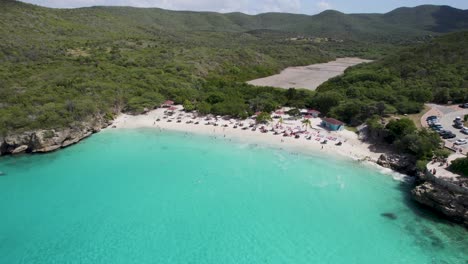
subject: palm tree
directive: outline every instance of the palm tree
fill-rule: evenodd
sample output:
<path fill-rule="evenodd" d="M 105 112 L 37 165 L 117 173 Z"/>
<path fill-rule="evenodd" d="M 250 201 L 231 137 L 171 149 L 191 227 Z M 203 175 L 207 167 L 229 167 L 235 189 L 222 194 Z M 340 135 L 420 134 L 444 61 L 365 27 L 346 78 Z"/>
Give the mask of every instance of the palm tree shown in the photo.
<path fill-rule="evenodd" d="M 284 122 L 283 118 L 281 116 L 278 122 L 278 124 L 283 124 Z"/>
<path fill-rule="evenodd" d="M 306 130 L 306 132 L 308 127 L 312 128 L 312 125 L 310 119 L 307 118 L 303 120 L 302 123 Z"/>

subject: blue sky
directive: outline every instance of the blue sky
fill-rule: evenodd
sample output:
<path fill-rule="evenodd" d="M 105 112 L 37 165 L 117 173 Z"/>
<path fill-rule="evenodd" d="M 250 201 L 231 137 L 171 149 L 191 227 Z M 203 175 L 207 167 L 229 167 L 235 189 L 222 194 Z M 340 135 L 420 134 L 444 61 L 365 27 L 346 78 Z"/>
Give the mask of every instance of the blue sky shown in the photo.
<path fill-rule="evenodd" d="M 251 14 L 267 12 L 288 12 L 295 13 L 314 14 L 327 9 L 334 9 L 346 13 L 382 13 L 390 11 L 398 7 L 405 6 L 410 7 L 425 4 L 448 5 L 462 9 L 468 9 L 468 0 L 24 0 L 22 1 L 43 6 L 63 8 L 84 7 L 88 6 L 101 5 L 110 6 L 108 5 L 145 7 L 157 7 L 175 10 L 212 11 L 221 12 L 231 12 L 238 11 Z"/>

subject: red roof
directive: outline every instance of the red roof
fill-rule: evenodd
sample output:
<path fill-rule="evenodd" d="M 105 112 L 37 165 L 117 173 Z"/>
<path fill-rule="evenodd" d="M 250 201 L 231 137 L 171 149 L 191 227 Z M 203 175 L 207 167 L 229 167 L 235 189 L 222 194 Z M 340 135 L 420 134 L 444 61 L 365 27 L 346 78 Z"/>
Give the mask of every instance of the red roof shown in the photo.
<path fill-rule="evenodd" d="M 173 101 L 169 100 L 166 101 L 162 104 L 167 105 L 172 105 L 175 103 Z"/>
<path fill-rule="evenodd" d="M 173 111 L 179 109 L 177 107 L 173 106 L 169 108 L 168 109 L 168 110 Z"/>
<path fill-rule="evenodd" d="M 303 118 L 310 119 L 314 117 L 310 115 L 306 115 L 307 116 L 303 116 L 305 117 Z"/>
<path fill-rule="evenodd" d="M 323 118 L 322 120 L 327 123 L 329 124 L 336 125 L 344 125 L 344 123 L 336 119 L 332 118 Z"/>
<path fill-rule="evenodd" d="M 310 109 L 312 110 L 308 110 L 309 115 L 310 114 L 315 114 L 313 113 L 320 114 L 320 112 L 316 110 Z"/>

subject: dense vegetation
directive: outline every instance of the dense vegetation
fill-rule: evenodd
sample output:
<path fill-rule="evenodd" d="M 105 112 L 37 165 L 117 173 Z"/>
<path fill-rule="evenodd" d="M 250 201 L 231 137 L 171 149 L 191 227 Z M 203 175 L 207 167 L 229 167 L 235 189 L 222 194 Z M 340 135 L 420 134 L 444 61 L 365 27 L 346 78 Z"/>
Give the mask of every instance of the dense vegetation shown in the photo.
<path fill-rule="evenodd" d="M 393 113 L 405 114 L 418 113 L 426 102 L 446 103 L 450 102 L 457 103 L 466 102 L 468 98 L 468 31 L 444 36 L 428 43 L 405 49 L 376 62 L 351 68 L 342 76 L 333 79 L 319 87 L 317 96 L 335 98 L 341 98 L 327 104 L 325 108 L 320 108 L 323 112 L 354 125 L 360 124 L 373 115 L 385 116 Z"/>
<path fill-rule="evenodd" d="M 377 135 L 375 138 L 382 139 L 391 146 L 393 146 L 398 152 L 410 154 L 416 158 L 423 168 L 435 155 L 438 158 L 444 158 L 448 157 L 448 153 L 440 147 L 442 142 L 439 135 L 427 129 L 417 129 L 413 121 L 407 118 L 396 119 L 390 120 L 387 124 L 382 123 L 381 118 L 377 116 L 367 119 L 367 124 L 369 131 L 372 135 Z"/>
<path fill-rule="evenodd" d="M 2 0 L 0 4 L 0 135 L 39 128 L 59 128 L 97 116 L 108 118 L 121 111 L 136 113 L 156 107 L 165 99 L 171 99 L 203 113 L 227 114 L 242 117 L 257 111 L 270 111 L 281 105 L 318 108 L 351 123 L 364 120 L 368 111 L 383 114 L 396 111 L 405 112 L 417 111 L 423 99 L 432 99 L 425 93 L 404 93 L 391 100 L 375 98 L 373 94 L 386 94 L 365 88 L 378 76 L 377 82 L 385 85 L 385 92 L 396 94 L 407 88 L 406 83 L 396 87 L 392 86 L 399 79 L 390 72 L 386 75 L 378 73 L 359 74 L 366 66 L 356 68 L 342 78 L 348 82 L 361 81 L 354 94 L 343 85 L 331 92 L 331 86 L 341 86 L 339 78 L 322 87 L 318 93 L 302 90 L 284 90 L 265 87 L 254 87 L 244 84 L 246 80 L 272 74 L 287 66 L 308 64 L 327 61 L 339 56 L 360 56 L 370 58 L 378 58 L 388 53 L 394 45 L 430 40 L 432 35 L 468 28 L 466 12 L 448 7 L 424 6 L 413 9 L 402 9 L 383 15 L 347 15 L 332 11 L 313 16 L 272 13 L 252 16 L 237 13 L 227 14 L 167 11 L 159 9 L 144 9 L 117 7 L 99 7 L 65 10 L 44 8 L 9 0 Z M 462 82 L 459 77 L 465 69 L 460 52 L 467 38 L 462 33 L 427 45 L 453 43 L 447 47 L 457 66 L 449 69 L 455 75 L 439 88 L 450 88 L 449 97 L 454 96 L 452 82 L 460 82 L 459 88 L 466 88 L 466 82 Z M 397 17 L 410 11 L 420 19 L 404 21 Z M 391 66 L 394 61 L 388 59 L 381 63 Z M 446 54 L 441 54 L 440 62 L 447 62 Z M 453 52 L 454 42 L 460 48 Z M 350 108 L 355 105 L 359 106 L 358 110 Z M 404 80 L 414 78 L 409 74 Z"/>
<path fill-rule="evenodd" d="M 453 161 L 452 162 L 449 168 L 449 170 L 453 172 L 461 175 L 465 177 L 468 177 L 468 158 L 460 158 Z"/>

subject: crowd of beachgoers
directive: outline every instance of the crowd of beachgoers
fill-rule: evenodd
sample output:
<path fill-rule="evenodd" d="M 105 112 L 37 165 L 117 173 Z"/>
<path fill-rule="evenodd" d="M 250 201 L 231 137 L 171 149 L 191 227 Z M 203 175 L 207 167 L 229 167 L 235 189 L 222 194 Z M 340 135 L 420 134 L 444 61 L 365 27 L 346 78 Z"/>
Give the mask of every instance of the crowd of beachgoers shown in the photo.
<path fill-rule="evenodd" d="M 209 115 L 200 115 L 195 112 L 185 112 L 182 106 L 173 106 L 169 108 L 159 108 L 137 116 L 123 114 L 116 118 L 111 127 L 115 129 L 130 128 L 153 128 L 159 131 L 176 131 L 209 135 L 215 139 L 234 140 L 245 143 L 263 144 L 269 146 L 305 153 L 315 154 L 320 152 L 345 156 L 357 160 L 366 160 L 375 161 L 382 153 L 371 152 L 369 145 L 359 140 L 358 135 L 354 132 L 346 130 L 338 131 L 329 131 L 321 126 L 322 119 L 309 116 L 292 117 L 287 114 L 289 108 L 284 108 L 271 114 L 271 121 L 261 124 L 257 123 L 256 115 L 243 120 L 226 117 Z M 303 122 L 306 118 L 310 120 L 307 124 Z"/>

